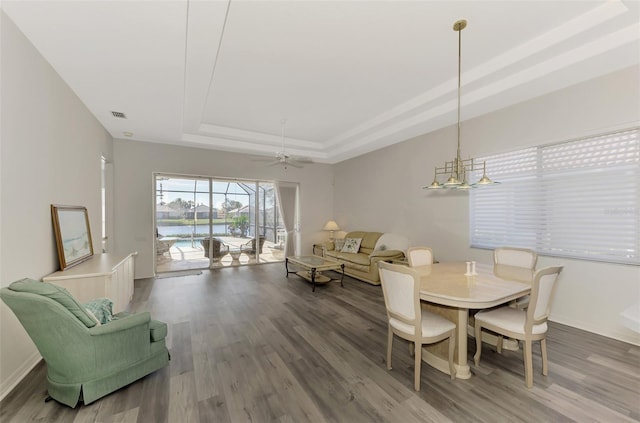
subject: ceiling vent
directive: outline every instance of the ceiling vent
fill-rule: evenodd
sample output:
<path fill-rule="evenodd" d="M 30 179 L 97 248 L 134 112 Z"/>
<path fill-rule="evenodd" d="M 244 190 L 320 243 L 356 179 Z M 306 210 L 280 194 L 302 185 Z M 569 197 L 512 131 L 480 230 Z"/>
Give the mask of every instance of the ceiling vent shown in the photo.
<path fill-rule="evenodd" d="M 123 112 L 111 111 L 112 115 L 117 118 L 121 118 L 125 119 L 127 118 L 125 114 Z"/>

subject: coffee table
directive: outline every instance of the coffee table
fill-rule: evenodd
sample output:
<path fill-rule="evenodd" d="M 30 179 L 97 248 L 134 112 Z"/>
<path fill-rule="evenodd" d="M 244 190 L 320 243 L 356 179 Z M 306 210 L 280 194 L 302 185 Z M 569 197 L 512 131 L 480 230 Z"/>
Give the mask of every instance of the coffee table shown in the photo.
<path fill-rule="evenodd" d="M 336 261 L 316 256 L 293 256 L 285 258 L 286 274 L 287 278 L 290 273 L 294 273 L 306 280 L 312 283 L 312 292 L 315 292 L 316 284 L 326 283 L 332 280 L 331 278 L 320 273 L 321 271 L 334 270 L 341 270 L 341 275 L 340 282 L 342 287 L 344 287 L 343 283 L 344 275 L 344 264 L 340 263 Z M 290 262 L 304 269 L 303 271 L 289 271 L 289 262 Z"/>

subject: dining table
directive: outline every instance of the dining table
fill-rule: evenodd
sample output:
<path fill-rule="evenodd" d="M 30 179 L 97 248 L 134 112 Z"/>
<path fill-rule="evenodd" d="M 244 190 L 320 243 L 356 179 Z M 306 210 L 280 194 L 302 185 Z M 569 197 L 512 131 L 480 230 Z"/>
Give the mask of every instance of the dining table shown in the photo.
<path fill-rule="evenodd" d="M 467 262 L 443 262 L 433 264 L 413 267 L 420 274 L 420 298 L 426 308 L 456 323 L 456 342 L 455 365 L 457 378 L 466 379 L 471 377 L 470 367 L 467 360 L 467 344 L 469 311 L 489 308 L 504 304 L 530 293 L 533 273 L 529 270 L 506 265 L 484 264 L 480 263 L 474 264 L 476 274 L 469 274 Z M 446 356 L 446 345 L 435 344 L 423 347 L 423 360 L 437 369 L 449 374 L 449 368 Z"/>

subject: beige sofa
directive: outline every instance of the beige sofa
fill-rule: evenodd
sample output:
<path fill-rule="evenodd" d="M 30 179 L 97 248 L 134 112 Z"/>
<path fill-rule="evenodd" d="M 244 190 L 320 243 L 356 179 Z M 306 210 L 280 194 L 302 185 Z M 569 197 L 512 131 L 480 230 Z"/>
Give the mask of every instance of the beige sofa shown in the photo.
<path fill-rule="evenodd" d="M 395 259 L 400 260 L 404 259 L 404 252 L 408 245 L 408 240 L 404 237 L 392 234 L 385 234 L 378 232 L 372 232 L 354 231 L 346 234 L 344 239 L 351 238 L 362 239 L 358 253 L 341 252 L 335 248 L 335 243 L 329 242 L 324 245 L 323 253 L 326 258 L 337 260 L 345 265 L 345 274 L 369 283 L 376 285 L 380 285 L 380 281 L 377 262 L 385 260 L 390 260 Z"/>

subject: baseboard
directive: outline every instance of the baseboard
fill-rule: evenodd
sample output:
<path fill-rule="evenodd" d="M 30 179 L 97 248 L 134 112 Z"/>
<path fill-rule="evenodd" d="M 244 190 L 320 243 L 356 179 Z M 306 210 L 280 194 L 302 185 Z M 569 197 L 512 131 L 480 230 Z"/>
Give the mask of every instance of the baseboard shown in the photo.
<path fill-rule="evenodd" d="M 23 364 L 16 369 L 9 377 L 0 384 L 0 401 L 2 401 L 22 380 L 41 360 L 42 358 L 37 350 L 33 355 L 23 362 Z"/>
<path fill-rule="evenodd" d="M 610 328 L 595 327 L 591 324 L 577 320 L 568 318 L 565 316 L 555 314 L 549 317 L 550 321 L 554 322 L 575 328 L 620 341 L 628 343 L 633 345 L 640 346 L 640 338 L 637 334 L 633 333 L 626 334 L 622 332 L 614 331 L 612 332 Z"/>

